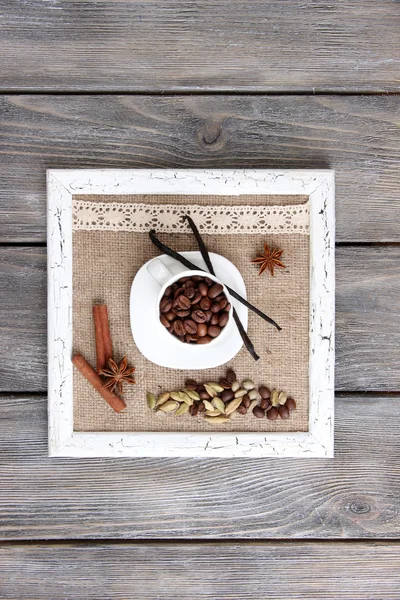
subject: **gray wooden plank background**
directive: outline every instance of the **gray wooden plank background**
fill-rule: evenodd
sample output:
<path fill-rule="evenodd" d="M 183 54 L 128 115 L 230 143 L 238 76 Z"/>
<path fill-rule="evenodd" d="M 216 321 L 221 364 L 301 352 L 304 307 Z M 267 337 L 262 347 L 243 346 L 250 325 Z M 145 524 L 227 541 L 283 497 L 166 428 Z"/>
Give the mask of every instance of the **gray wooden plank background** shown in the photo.
<path fill-rule="evenodd" d="M 343 246 L 336 249 L 337 292 L 336 297 L 336 390 L 387 391 L 400 390 L 400 319 L 398 298 L 400 293 L 400 248 L 385 246 L 368 248 Z M 0 299 L 0 391 L 42 392 L 47 390 L 46 285 L 46 248 L 0 247 L 0 288 L 2 292 Z"/>
<path fill-rule="evenodd" d="M 0 540 L 94 539 L 183 539 L 204 538 L 221 540 L 238 538 L 273 539 L 299 538 L 324 539 L 378 538 L 391 539 L 400 538 L 400 467 L 399 456 L 400 396 L 388 395 L 366 396 L 362 394 L 336 397 L 335 459 L 99 459 L 47 458 L 47 441 L 46 396 L 2 395 L 0 405 L 2 432 L 0 439 L 0 477 L 1 501 Z M 219 573 L 219 568 L 210 563 L 210 572 Z"/>
<path fill-rule="evenodd" d="M 107 598 L 120 599 L 155 600 L 196 598 L 201 600 L 230 599 L 250 600 L 286 598 L 292 600 L 303 598 L 310 600 L 332 599 L 359 600 L 363 599 L 386 600 L 398 600 L 400 585 L 400 546 L 393 543 L 367 545 L 359 543 L 302 543 L 288 543 L 214 544 L 121 544 L 116 546 L 102 543 L 94 545 L 82 544 L 11 546 L 0 548 L 0 567 L 3 577 L 3 598 L 19 600 L 47 599 L 70 600 Z"/>
<path fill-rule="evenodd" d="M 398 165 L 400 151 L 399 96 L 256 96 L 203 96 L 189 97 L 129 96 L 0 96 L 0 135 L 2 139 L 0 169 L 0 241 L 45 242 L 45 168 L 124 167 L 197 167 L 336 168 L 336 198 L 337 242 L 383 242 L 400 241 L 400 172 Z"/>
<path fill-rule="evenodd" d="M 400 4 L 391 0 L 334 0 L 330 2 L 258 0 L 204 0 L 200 3 L 181 0 L 3 1 L 0 12 L 0 567 L 0 599 L 101 598 L 300 599 L 398 600 L 400 594 L 399 561 L 400 513 L 400 312 L 399 26 Z M 189 167 L 332 168 L 336 169 L 337 263 L 337 332 L 335 460 L 51 459 L 47 457 L 45 168 L 84 168 Z"/>
<path fill-rule="evenodd" d="M 399 14 L 398 3 L 391 0 L 350 0 L 326 2 L 255 0 L 244 2 L 237 0 L 204 0 L 198 2 L 151 0 L 105 0 L 83 2 L 26 0 L 21 2 L 2 2 L 2 37 L 0 45 L 1 64 L 0 87 L 4 90 L 93 90 L 160 91 L 173 90 L 308 91 L 399 91 L 399 62 L 398 39 Z"/>

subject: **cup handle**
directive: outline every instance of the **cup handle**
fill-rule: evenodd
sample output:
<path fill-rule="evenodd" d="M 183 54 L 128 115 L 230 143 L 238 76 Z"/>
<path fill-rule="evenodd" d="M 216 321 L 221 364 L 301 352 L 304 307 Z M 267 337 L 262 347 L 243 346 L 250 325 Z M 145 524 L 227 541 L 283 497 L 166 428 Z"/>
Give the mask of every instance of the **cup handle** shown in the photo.
<path fill-rule="evenodd" d="M 170 278 L 174 276 L 174 275 L 165 265 L 160 259 L 156 258 L 150 262 L 146 267 L 148 272 L 158 284 L 162 287 Z"/>

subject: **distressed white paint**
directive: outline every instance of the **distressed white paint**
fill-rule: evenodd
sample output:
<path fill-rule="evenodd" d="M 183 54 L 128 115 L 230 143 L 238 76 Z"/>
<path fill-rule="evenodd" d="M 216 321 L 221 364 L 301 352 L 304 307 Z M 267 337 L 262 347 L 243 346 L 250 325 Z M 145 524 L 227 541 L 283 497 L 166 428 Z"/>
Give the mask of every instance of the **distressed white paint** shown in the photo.
<path fill-rule="evenodd" d="M 272 456 L 333 457 L 334 387 L 334 301 L 335 287 L 334 264 L 334 172 L 327 170 L 287 170 L 277 171 L 255 170 L 48 170 L 48 275 L 49 427 L 49 451 L 51 456 L 73 456 L 77 457 L 100 456 L 119 457 L 162 456 L 205 457 L 263 457 Z M 72 363 L 72 194 L 141 194 L 203 194 L 238 195 L 243 194 L 308 195 L 310 203 L 310 390 L 309 432 L 305 433 L 169 433 L 154 432 L 150 433 L 90 433 L 73 432 Z"/>

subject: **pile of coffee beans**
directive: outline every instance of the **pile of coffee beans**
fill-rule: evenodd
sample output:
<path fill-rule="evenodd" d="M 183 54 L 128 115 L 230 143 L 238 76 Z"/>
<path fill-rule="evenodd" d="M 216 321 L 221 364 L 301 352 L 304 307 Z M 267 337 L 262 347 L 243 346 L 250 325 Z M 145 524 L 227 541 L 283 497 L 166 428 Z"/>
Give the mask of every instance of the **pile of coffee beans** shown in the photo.
<path fill-rule="evenodd" d="M 230 305 L 221 285 L 206 277 L 195 275 L 191 277 L 183 277 L 166 289 L 159 305 L 161 323 L 168 331 L 182 342 L 196 344 L 207 344 L 220 335 L 221 331 L 228 324 Z"/>
<path fill-rule="evenodd" d="M 216 382 L 199 383 L 192 379 L 186 380 L 184 389 L 176 392 L 164 392 L 157 397 L 150 393 L 146 394 L 149 408 L 165 413 L 172 412 L 177 416 L 187 413 L 194 417 L 201 413 L 210 424 L 220 424 L 231 420 L 235 414 L 245 415 L 249 413 L 258 418 L 267 418 L 272 421 L 279 418 L 288 419 L 290 415 L 296 408 L 296 402 L 284 392 L 276 389 L 271 390 L 263 385 L 257 388 L 252 380 L 246 379 L 239 384 L 234 370 L 228 370 L 225 377 Z"/>

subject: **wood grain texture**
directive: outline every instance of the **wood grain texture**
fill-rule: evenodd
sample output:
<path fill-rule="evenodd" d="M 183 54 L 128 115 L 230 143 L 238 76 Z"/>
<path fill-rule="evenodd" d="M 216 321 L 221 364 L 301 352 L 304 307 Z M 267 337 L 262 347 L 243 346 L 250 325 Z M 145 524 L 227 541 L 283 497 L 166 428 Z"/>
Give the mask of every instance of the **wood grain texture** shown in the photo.
<path fill-rule="evenodd" d="M 155 167 L 268 168 L 336 168 L 336 197 L 337 241 L 400 241 L 400 199 L 400 171 L 399 166 L 400 130 L 398 126 L 400 102 L 399 96 L 286 97 L 214 96 L 179 97 L 134 96 L 13 96 L 0 98 L 0 133 L 1 139 L 0 242 L 19 241 L 45 241 L 45 168 Z M 365 2 L 361 10 L 366 13 Z"/>
<path fill-rule="evenodd" d="M 398 70 L 399 63 L 398 40 L 399 11 L 397 3 L 390 0 L 346 0 L 338 3 L 264 0 L 204 0 L 200 2 L 149 0 L 105 0 L 85 2 L 26 0 L 22 3 L 4 2 L 2 8 L 2 39 L 0 47 L 1 74 L 0 87 L 4 90 L 95 90 L 157 91 L 172 90 L 196 90 L 319 91 L 391 91 L 399 89 Z"/>
<path fill-rule="evenodd" d="M 46 397 L 1 396 L 0 401 L 2 432 L 0 439 L 0 471 L 1 501 L 0 540 L 18 539 L 109 538 L 131 539 L 252 538 L 400 538 L 400 469 L 398 435 L 400 424 L 400 396 L 367 398 L 360 396 L 336 398 L 335 459 L 117 459 L 52 459 L 47 456 Z"/>
<path fill-rule="evenodd" d="M 201 600 L 230 599 L 250 600 L 271 599 L 293 600 L 297 599 L 398 600 L 400 585 L 400 547 L 393 542 L 366 544 L 358 543 L 268 543 L 214 544 L 126 544 L 98 544 L 91 546 L 81 543 L 57 545 L 0 546 L 0 569 L 2 573 L 2 597 L 11 600 L 55 599 L 59 600 L 108 598 L 128 600 L 152 600 L 197 598 Z"/>
<path fill-rule="evenodd" d="M 400 323 L 398 298 L 400 289 L 400 247 L 338 247 L 336 254 L 336 364 L 335 386 L 337 390 L 396 391 L 400 389 Z M 47 386 L 46 313 L 46 249 L 40 248 L 1 247 L 0 252 L 0 323 L 0 391 L 11 392 L 45 391 Z"/>

